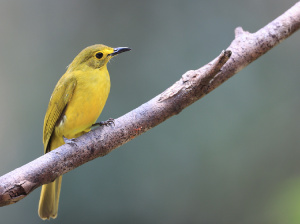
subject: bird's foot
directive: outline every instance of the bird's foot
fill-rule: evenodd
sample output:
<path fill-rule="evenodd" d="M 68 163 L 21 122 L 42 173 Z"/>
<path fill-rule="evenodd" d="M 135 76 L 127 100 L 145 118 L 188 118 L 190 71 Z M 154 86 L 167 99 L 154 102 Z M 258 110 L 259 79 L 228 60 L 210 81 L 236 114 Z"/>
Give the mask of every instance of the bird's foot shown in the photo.
<path fill-rule="evenodd" d="M 63 136 L 63 139 L 66 144 L 72 144 L 70 145 L 75 144 L 76 146 L 76 139 L 75 138 L 69 139 Z"/>
<path fill-rule="evenodd" d="M 93 124 L 92 127 L 97 126 L 101 126 L 105 125 L 105 126 L 113 124 L 115 125 L 114 120 L 113 118 L 110 118 L 106 121 L 102 121 L 98 123 Z"/>

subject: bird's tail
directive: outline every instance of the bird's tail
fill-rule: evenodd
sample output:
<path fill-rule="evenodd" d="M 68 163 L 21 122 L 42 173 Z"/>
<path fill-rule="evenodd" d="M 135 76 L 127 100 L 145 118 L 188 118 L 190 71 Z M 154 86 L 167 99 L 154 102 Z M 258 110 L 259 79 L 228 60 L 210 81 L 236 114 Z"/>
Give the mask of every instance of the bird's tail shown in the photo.
<path fill-rule="evenodd" d="M 62 176 L 60 176 L 54 181 L 48 184 L 43 185 L 42 187 L 39 204 L 38 211 L 38 213 L 41 219 L 46 220 L 44 219 L 57 218 L 59 200 L 61 185 L 62 180 Z"/>

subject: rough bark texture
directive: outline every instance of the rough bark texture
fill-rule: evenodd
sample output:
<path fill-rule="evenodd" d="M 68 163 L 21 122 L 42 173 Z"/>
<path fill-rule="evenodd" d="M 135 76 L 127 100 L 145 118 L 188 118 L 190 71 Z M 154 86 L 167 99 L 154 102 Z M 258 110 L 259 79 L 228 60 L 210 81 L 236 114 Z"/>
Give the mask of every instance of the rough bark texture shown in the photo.
<path fill-rule="evenodd" d="M 288 37 L 300 28 L 300 2 L 299 2 L 282 15 L 254 34 L 244 31 L 240 27 L 235 29 L 235 38 L 227 50 L 210 63 L 199 69 L 186 72 L 179 81 L 162 93 L 134 110 L 115 120 L 115 124 L 107 127 L 100 127 L 76 139 L 74 143 L 66 144 L 40 157 L 35 160 L 0 177 L 0 206 L 3 206 L 15 203 L 25 197 L 36 188 L 52 181 L 58 177 L 83 164 L 98 157 L 104 156 L 113 150 L 161 123 L 172 116 L 178 114 L 185 108 L 210 92 L 232 76 L 275 46 Z"/>

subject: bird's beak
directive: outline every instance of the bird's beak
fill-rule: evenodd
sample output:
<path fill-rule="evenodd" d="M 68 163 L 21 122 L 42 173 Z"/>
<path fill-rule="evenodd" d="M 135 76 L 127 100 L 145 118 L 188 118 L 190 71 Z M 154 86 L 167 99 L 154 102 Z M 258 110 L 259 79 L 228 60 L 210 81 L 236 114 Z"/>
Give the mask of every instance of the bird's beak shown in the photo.
<path fill-rule="evenodd" d="M 114 52 L 108 55 L 112 56 L 115 56 L 121 53 L 128 51 L 132 50 L 131 49 L 127 47 L 117 47 L 119 48 L 114 48 Z"/>

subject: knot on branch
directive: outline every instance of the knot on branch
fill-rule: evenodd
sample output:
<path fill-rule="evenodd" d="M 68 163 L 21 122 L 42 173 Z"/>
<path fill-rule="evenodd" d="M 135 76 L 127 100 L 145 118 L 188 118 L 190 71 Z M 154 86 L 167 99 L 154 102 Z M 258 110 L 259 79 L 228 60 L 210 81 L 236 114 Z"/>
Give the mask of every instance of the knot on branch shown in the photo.
<path fill-rule="evenodd" d="M 244 31 L 242 27 L 237 27 L 235 30 L 235 38 L 237 38 L 244 35 L 250 35 L 251 33 L 247 31 Z"/>
<path fill-rule="evenodd" d="M 230 57 L 232 53 L 229 49 L 225 51 L 223 50 L 219 56 L 214 60 L 213 61 L 197 70 L 191 70 L 182 75 L 182 78 L 169 88 L 161 94 L 157 102 L 161 102 L 172 97 L 176 95 L 180 92 L 182 91 L 185 93 L 187 93 L 195 89 L 199 89 L 203 90 L 201 94 L 205 94 L 208 92 L 204 90 L 214 78 L 218 73 L 222 67 L 228 60 Z"/>
<path fill-rule="evenodd" d="M 8 205 L 11 204 L 15 203 L 29 194 L 36 186 L 37 185 L 29 181 L 25 180 L 25 181 L 18 183 L 15 184 L 11 187 L 10 187 L 3 192 L 4 188 L 0 187 L 0 191 L 2 195 L 0 198 L 0 206 Z"/>

